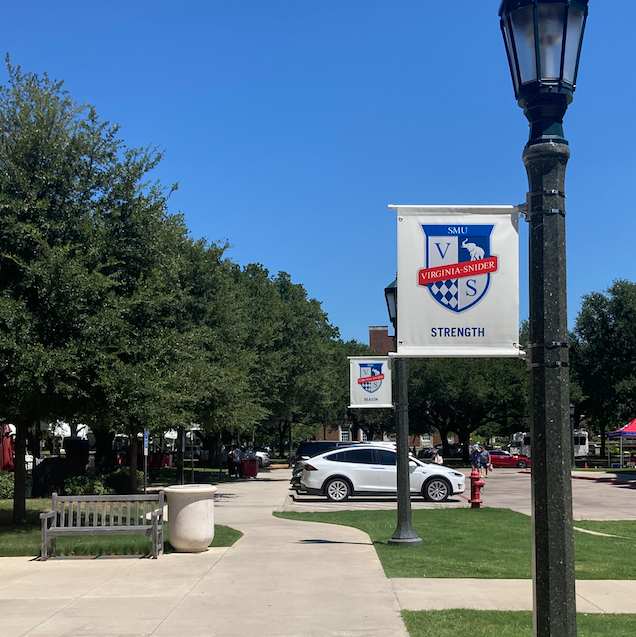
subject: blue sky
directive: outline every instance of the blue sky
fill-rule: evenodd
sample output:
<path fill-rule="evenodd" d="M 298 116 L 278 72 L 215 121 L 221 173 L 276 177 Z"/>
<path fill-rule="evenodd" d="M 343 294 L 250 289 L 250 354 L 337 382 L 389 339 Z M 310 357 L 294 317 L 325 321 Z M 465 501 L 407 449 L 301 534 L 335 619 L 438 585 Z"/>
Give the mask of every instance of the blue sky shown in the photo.
<path fill-rule="evenodd" d="M 521 155 L 528 133 L 526 120 L 515 102 L 498 23 L 499 0 L 304 0 L 112 1 L 106 2 L 23 0 L 3 7 L 2 44 L 15 65 L 62 80 L 76 101 L 92 103 L 102 118 L 121 124 L 121 137 L 129 146 L 158 145 L 167 152 L 156 176 L 166 184 L 180 183 L 171 200 L 171 211 L 184 213 L 192 236 L 230 242 L 229 256 L 242 265 L 257 261 L 274 273 L 284 269 L 321 304 L 344 338 L 367 342 L 369 325 L 389 324 L 382 289 L 394 279 L 396 268 L 396 221 L 387 204 L 517 204 L 525 200 L 527 182 Z M 636 3 L 614 0 L 592 1 L 575 97 L 563 123 L 572 154 L 566 178 L 569 318 L 572 325 L 584 293 L 606 289 L 616 277 L 634 280 L 635 200 L 632 190 L 636 168 L 633 65 L 635 54 Z M 528 316 L 527 228 L 521 223 L 521 318 Z"/>

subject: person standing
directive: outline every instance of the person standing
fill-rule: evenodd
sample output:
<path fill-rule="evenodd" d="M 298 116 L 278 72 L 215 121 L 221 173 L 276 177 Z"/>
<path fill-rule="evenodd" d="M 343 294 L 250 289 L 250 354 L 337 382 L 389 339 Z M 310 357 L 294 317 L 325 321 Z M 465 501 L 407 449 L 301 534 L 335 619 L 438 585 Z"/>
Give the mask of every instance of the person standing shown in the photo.
<path fill-rule="evenodd" d="M 235 467 L 235 470 L 237 477 L 242 477 L 243 474 L 242 469 L 242 462 L 244 454 L 240 446 L 236 445 L 232 453 L 233 462 Z"/>
<path fill-rule="evenodd" d="M 478 444 L 474 444 L 471 451 L 471 468 L 474 469 L 478 470 L 479 468 L 479 446 Z"/>
<path fill-rule="evenodd" d="M 235 473 L 235 469 L 233 457 L 234 447 L 235 446 L 231 445 L 227 454 L 227 461 L 228 473 L 228 477 L 234 477 Z"/>
<path fill-rule="evenodd" d="M 490 453 L 488 451 L 484 446 L 481 450 L 479 454 L 479 460 L 480 476 L 487 478 L 488 476 L 488 467 L 491 461 Z"/>

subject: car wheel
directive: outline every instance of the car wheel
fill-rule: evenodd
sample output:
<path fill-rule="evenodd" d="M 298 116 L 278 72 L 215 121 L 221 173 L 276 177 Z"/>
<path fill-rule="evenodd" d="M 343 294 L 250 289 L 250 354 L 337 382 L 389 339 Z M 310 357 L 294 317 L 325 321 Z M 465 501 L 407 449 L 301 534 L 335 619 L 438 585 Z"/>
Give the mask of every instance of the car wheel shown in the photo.
<path fill-rule="evenodd" d="M 325 485 L 325 494 L 330 501 L 339 502 L 345 501 L 351 494 L 351 488 L 348 482 L 341 478 L 333 478 Z"/>
<path fill-rule="evenodd" d="M 259 468 L 262 468 L 263 466 L 263 459 L 261 457 L 257 457 L 258 461 Z"/>
<path fill-rule="evenodd" d="M 447 500 L 451 493 L 451 487 L 447 480 L 443 478 L 435 477 L 426 482 L 423 489 L 423 496 L 427 501 L 440 502 Z"/>
<path fill-rule="evenodd" d="M 524 469 L 527 468 L 528 464 L 526 460 L 519 460 L 516 467 Z"/>

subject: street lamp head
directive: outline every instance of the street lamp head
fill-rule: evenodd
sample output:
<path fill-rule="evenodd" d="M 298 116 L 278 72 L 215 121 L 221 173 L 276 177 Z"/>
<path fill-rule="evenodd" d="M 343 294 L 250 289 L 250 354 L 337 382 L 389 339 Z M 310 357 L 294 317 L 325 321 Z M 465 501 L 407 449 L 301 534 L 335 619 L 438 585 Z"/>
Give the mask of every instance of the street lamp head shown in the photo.
<path fill-rule="evenodd" d="M 397 279 L 395 279 L 390 285 L 386 287 L 384 291 L 390 320 L 395 330 L 397 330 Z"/>
<path fill-rule="evenodd" d="M 530 136 L 529 145 L 549 141 L 568 144 L 563 136 L 562 121 L 575 89 L 584 30 L 588 11 L 588 0 L 502 0 L 499 11 L 502 30 L 516 98 L 530 123 Z"/>

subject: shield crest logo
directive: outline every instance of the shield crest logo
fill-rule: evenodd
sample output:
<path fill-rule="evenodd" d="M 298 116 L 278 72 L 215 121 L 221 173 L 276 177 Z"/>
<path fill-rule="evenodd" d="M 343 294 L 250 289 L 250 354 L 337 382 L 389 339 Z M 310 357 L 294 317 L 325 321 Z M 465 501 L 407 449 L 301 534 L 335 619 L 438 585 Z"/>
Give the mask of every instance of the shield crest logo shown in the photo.
<path fill-rule="evenodd" d="M 360 376 L 357 383 L 367 392 L 372 393 L 376 391 L 381 387 L 384 376 L 382 372 L 382 367 L 383 363 L 379 362 L 373 362 L 369 363 L 359 363 L 359 368 Z"/>
<path fill-rule="evenodd" d="M 422 225 L 425 238 L 426 267 L 418 271 L 418 286 L 427 287 L 434 300 L 445 308 L 456 313 L 464 312 L 478 303 L 486 294 L 490 286 L 491 276 L 498 268 L 497 256 L 491 254 L 491 235 L 495 225 L 472 225 L 462 226 L 442 224 L 438 225 Z"/>

